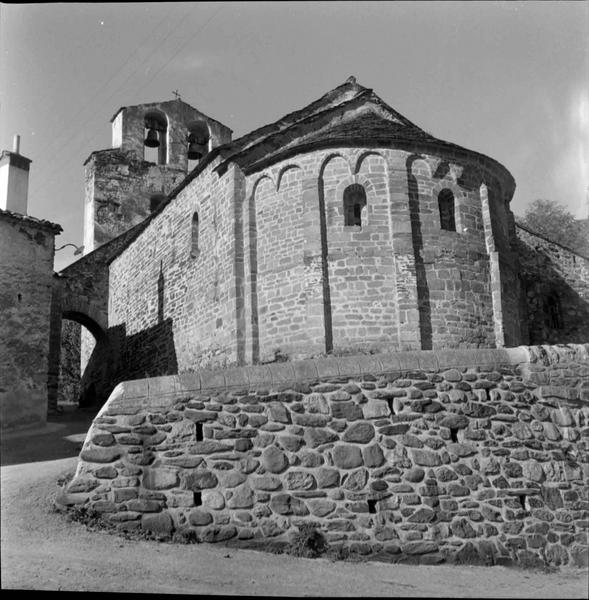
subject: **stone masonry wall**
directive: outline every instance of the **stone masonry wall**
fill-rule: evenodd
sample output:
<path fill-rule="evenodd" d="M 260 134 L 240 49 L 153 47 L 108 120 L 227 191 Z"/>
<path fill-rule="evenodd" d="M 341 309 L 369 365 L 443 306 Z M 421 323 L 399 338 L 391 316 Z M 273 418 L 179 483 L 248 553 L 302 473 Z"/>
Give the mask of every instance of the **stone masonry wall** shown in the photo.
<path fill-rule="evenodd" d="M 581 343 L 589 338 L 589 258 L 577 254 L 568 249 L 541 236 L 518 224 L 517 229 L 517 245 L 522 271 L 524 302 L 527 309 L 527 316 L 529 342 L 533 344 L 556 343 Z M 550 317 L 547 302 L 551 296 L 556 301 L 560 322 L 556 322 Z"/>
<path fill-rule="evenodd" d="M 388 561 L 549 564 L 587 565 L 589 445 L 589 345 L 486 350 L 429 351 L 297 361 L 127 382 L 117 387 L 88 432 L 74 478 L 57 500 L 60 506 L 81 506 L 94 511 L 123 531 L 145 529 L 160 537 L 190 532 L 203 542 L 222 542 L 252 547 L 284 544 L 304 524 L 314 523 L 328 543 L 365 556 Z"/>
<path fill-rule="evenodd" d="M 52 291 L 54 244 L 54 237 L 62 228 L 49 222 L 5 211 L 0 211 L 0 253 L 2 260 L 0 271 L 0 424 L 2 429 L 45 423 L 47 416 L 47 380 L 49 345 L 49 326 Z"/>

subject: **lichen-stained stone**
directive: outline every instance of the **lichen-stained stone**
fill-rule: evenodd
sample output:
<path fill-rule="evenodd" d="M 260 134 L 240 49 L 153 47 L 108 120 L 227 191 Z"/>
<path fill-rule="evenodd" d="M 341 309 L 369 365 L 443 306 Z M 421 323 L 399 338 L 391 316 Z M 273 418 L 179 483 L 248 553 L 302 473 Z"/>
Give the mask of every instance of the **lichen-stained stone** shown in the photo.
<path fill-rule="evenodd" d="M 380 467 L 385 461 L 384 455 L 381 448 L 378 444 L 373 444 L 369 446 L 362 449 L 362 453 L 365 466 L 371 468 L 376 467 Z"/>
<path fill-rule="evenodd" d="M 348 421 L 354 421 L 363 418 L 363 414 L 362 407 L 353 401 L 347 401 L 343 402 L 331 402 L 331 412 L 334 419 L 344 419 Z"/>
<path fill-rule="evenodd" d="M 115 441 L 115 437 L 110 433 L 99 433 L 92 436 L 91 440 L 93 444 L 97 446 L 101 446 L 105 447 L 113 445 Z"/>
<path fill-rule="evenodd" d="M 358 491 L 364 488 L 368 480 L 368 472 L 366 469 L 362 468 L 355 471 L 348 475 L 343 484 L 344 488 L 351 491 Z"/>
<path fill-rule="evenodd" d="M 341 469 L 352 469 L 361 466 L 363 462 L 361 451 L 358 446 L 347 444 L 340 444 L 335 446 L 332 452 L 333 459 L 335 466 Z"/>
<path fill-rule="evenodd" d="M 389 417 L 391 413 L 388 403 L 384 400 L 377 399 L 373 398 L 369 398 L 367 402 L 363 404 L 361 408 L 363 415 L 364 419 L 373 419 L 385 417 Z"/>
<path fill-rule="evenodd" d="M 342 439 L 346 442 L 366 443 L 373 439 L 375 432 L 372 424 L 363 421 L 361 422 L 355 423 L 348 428 L 343 435 Z"/>
<path fill-rule="evenodd" d="M 300 426 L 307 427 L 322 427 L 326 426 L 329 420 L 329 416 L 321 414 L 309 414 L 304 413 L 300 414 L 293 414 L 293 420 L 295 424 Z"/>
<path fill-rule="evenodd" d="M 78 477 L 72 480 L 67 487 L 67 492 L 73 494 L 78 493 L 89 492 L 93 490 L 99 486 L 100 482 L 96 481 L 96 480 Z"/>
<path fill-rule="evenodd" d="M 453 413 L 443 415 L 438 424 L 441 427 L 446 427 L 450 429 L 463 429 L 468 427 L 470 421 L 466 416 Z"/>
<path fill-rule="evenodd" d="M 224 508 L 225 504 L 225 499 L 222 493 L 216 490 L 206 490 L 202 492 L 202 501 L 203 507 L 209 508 L 213 510 L 220 510 Z"/>
<path fill-rule="evenodd" d="M 262 463 L 265 469 L 271 473 L 280 473 L 288 467 L 288 460 L 285 454 L 280 449 L 275 446 L 270 446 L 263 451 L 262 456 Z"/>
<path fill-rule="evenodd" d="M 320 498 L 316 498 L 314 499 L 310 499 L 306 502 L 312 515 L 320 518 L 325 516 L 331 513 L 335 510 L 336 506 L 335 502 L 328 499 Z"/>
<path fill-rule="evenodd" d="M 464 519 L 459 519 L 452 522 L 451 527 L 452 534 L 457 537 L 463 539 L 468 538 L 472 538 L 476 537 L 476 532 L 471 525 L 468 520 L 463 518 Z"/>
<path fill-rule="evenodd" d="M 159 512 L 162 508 L 162 504 L 159 500 L 155 500 L 146 498 L 141 498 L 128 501 L 126 505 L 129 511 L 143 512 Z"/>
<path fill-rule="evenodd" d="M 303 405 L 307 413 L 318 413 L 328 415 L 330 410 L 329 403 L 323 394 L 319 393 L 313 393 L 308 395 L 303 398 Z"/>
<path fill-rule="evenodd" d="M 564 505 L 561 493 L 559 489 L 555 487 L 542 486 L 541 491 L 541 495 L 548 508 L 555 510 L 563 507 Z"/>
<path fill-rule="evenodd" d="M 208 525 L 212 523 L 213 519 L 212 515 L 208 512 L 200 509 L 195 509 L 190 512 L 188 518 L 190 525 L 195 526 L 204 526 Z"/>
<path fill-rule="evenodd" d="M 544 471 L 541 464 L 534 460 L 527 461 L 523 465 L 523 476 L 527 479 L 536 482 L 540 482 L 544 481 L 545 477 Z"/>
<path fill-rule="evenodd" d="M 551 416 L 553 423 L 559 426 L 563 427 L 567 427 L 574 426 L 575 422 L 574 417 L 570 410 L 567 406 L 560 406 L 560 407 L 552 411 Z"/>
<path fill-rule="evenodd" d="M 278 477 L 267 475 L 263 476 L 252 477 L 250 480 L 252 487 L 257 490 L 274 491 L 282 487 L 282 482 Z"/>
<path fill-rule="evenodd" d="M 447 447 L 448 451 L 456 456 L 461 458 L 469 456 L 476 454 L 477 450 L 474 446 L 468 444 L 454 443 L 450 443 Z"/>
<path fill-rule="evenodd" d="M 330 488 L 339 486 L 340 480 L 340 474 L 338 470 L 331 468 L 326 467 L 322 467 L 317 470 L 316 474 L 317 486 L 320 488 Z"/>
<path fill-rule="evenodd" d="M 406 433 L 410 429 L 410 425 L 406 423 L 397 423 L 395 424 L 389 425 L 379 428 L 379 433 L 383 435 L 390 436 L 401 435 Z"/>
<path fill-rule="evenodd" d="M 450 369 L 441 373 L 441 375 L 446 381 L 451 382 L 457 382 L 462 380 L 462 375 L 458 370 L 454 369 Z"/>
<path fill-rule="evenodd" d="M 410 434 L 403 434 L 398 441 L 401 445 L 405 447 L 416 448 L 423 448 L 424 444 L 417 436 Z"/>
<path fill-rule="evenodd" d="M 216 486 L 218 482 L 217 477 L 212 472 L 205 470 L 197 470 L 190 473 L 185 473 L 184 487 L 193 491 L 198 491 L 209 488 L 212 488 Z"/>
<path fill-rule="evenodd" d="M 196 442 L 190 446 L 189 452 L 196 455 L 203 454 L 205 455 L 220 452 L 230 452 L 233 448 L 231 445 L 213 440 L 206 440 L 204 441 Z"/>
<path fill-rule="evenodd" d="M 251 457 L 245 457 L 239 460 L 239 468 L 243 473 L 248 474 L 253 472 L 259 467 L 260 463 L 259 461 Z"/>
<path fill-rule="evenodd" d="M 496 414 L 496 409 L 491 406 L 471 401 L 466 404 L 464 408 L 464 413 L 470 417 L 475 418 L 483 418 L 492 416 Z"/>
<path fill-rule="evenodd" d="M 304 471 L 298 471 L 290 470 L 285 474 L 284 479 L 287 490 L 308 490 L 316 488 L 316 480 L 312 474 Z"/>
<path fill-rule="evenodd" d="M 206 528 L 198 533 L 198 537 L 201 542 L 208 543 L 222 542 L 234 538 L 237 534 L 237 530 L 234 526 L 228 525 L 214 525 Z"/>
<path fill-rule="evenodd" d="M 158 536 L 166 537 L 170 535 L 174 527 L 172 518 L 168 512 L 163 512 L 156 514 L 146 514 L 141 517 L 141 524 L 142 528 Z"/>
<path fill-rule="evenodd" d="M 409 522 L 420 523 L 428 523 L 435 520 L 436 514 L 434 511 L 428 508 L 420 508 L 413 513 L 408 519 Z"/>
<path fill-rule="evenodd" d="M 515 478 L 522 477 L 523 473 L 522 467 L 519 463 L 513 462 L 507 462 L 502 465 L 503 471 L 508 477 Z"/>
<path fill-rule="evenodd" d="M 143 445 L 143 439 L 140 435 L 132 433 L 128 433 L 130 434 L 125 434 L 117 435 L 117 443 L 124 445 Z"/>
<path fill-rule="evenodd" d="M 111 463 L 118 459 L 121 455 L 121 450 L 115 446 L 116 447 L 94 447 L 90 446 L 83 449 L 80 455 L 81 460 L 86 462 L 103 463 Z"/>
<path fill-rule="evenodd" d="M 270 507 L 276 514 L 284 515 L 305 516 L 309 514 L 309 510 L 303 500 L 294 497 L 285 493 L 277 494 L 272 497 L 270 501 Z"/>
<path fill-rule="evenodd" d="M 411 455 L 414 463 L 421 466 L 427 466 L 429 467 L 438 466 L 442 464 L 441 458 L 439 454 L 428 450 L 418 449 L 411 449 Z"/>
<path fill-rule="evenodd" d="M 158 490 L 174 488 L 178 483 L 178 471 L 174 469 L 169 469 L 162 467 L 156 468 L 145 469 L 142 481 L 144 488 Z"/>
<path fill-rule="evenodd" d="M 425 476 L 425 470 L 420 467 L 414 467 L 409 469 L 404 473 L 404 477 L 407 481 L 414 482 L 419 482 L 423 480 Z"/>
<path fill-rule="evenodd" d="M 532 415 L 539 421 L 550 421 L 550 410 L 545 406 L 541 404 L 533 404 L 530 409 Z"/>
<path fill-rule="evenodd" d="M 217 416 L 216 412 L 212 411 L 200 410 L 196 410 L 188 408 L 184 410 L 184 417 L 196 423 L 199 423 L 209 421 L 217 421 Z"/>
<path fill-rule="evenodd" d="M 295 436 L 286 435 L 282 435 L 275 438 L 282 448 L 290 452 L 297 452 L 305 442 L 302 438 Z"/>
<path fill-rule="evenodd" d="M 116 504 L 129 500 L 134 499 L 138 497 L 138 488 L 117 488 L 113 490 L 113 499 Z"/>
<path fill-rule="evenodd" d="M 178 457 L 173 457 L 164 459 L 163 462 L 166 465 L 174 466 L 182 468 L 196 468 L 202 463 L 204 459 L 199 456 L 180 456 Z"/>
<path fill-rule="evenodd" d="M 93 473 L 95 477 L 99 478 L 110 479 L 117 477 L 117 471 L 114 467 L 109 465 L 109 466 L 102 467 L 98 469 Z"/>
<path fill-rule="evenodd" d="M 458 479 L 458 476 L 455 471 L 447 467 L 443 466 L 435 470 L 435 475 L 438 481 L 443 482 L 453 481 Z"/>
<path fill-rule="evenodd" d="M 242 473 L 236 470 L 229 471 L 219 471 L 216 475 L 219 481 L 220 486 L 224 488 L 233 488 L 241 484 L 246 480 L 246 476 Z"/>
<path fill-rule="evenodd" d="M 242 509 L 250 508 L 254 505 L 255 497 L 254 493 L 247 483 L 236 489 L 226 503 L 228 508 L 235 509 L 241 508 Z"/>
<path fill-rule="evenodd" d="M 301 466 L 307 468 L 314 468 L 320 466 L 324 463 L 324 456 L 316 452 L 307 451 L 305 452 L 299 452 L 298 456 L 301 462 Z"/>
<path fill-rule="evenodd" d="M 418 555 L 430 553 L 435 552 L 439 549 L 439 544 L 433 541 L 421 540 L 413 541 L 407 542 L 401 545 L 401 549 L 403 553 L 413 555 Z"/>
<path fill-rule="evenodd" d="M 533 433 L 530 428 L 526 423 L 522 422 L 518 422 L 513 424 L 512 428 L 512 432 L 514 436 L 521 440 L 525 440 L 534 438 Z"/>
<path fill-rule="evenodd" d="M 326 429 L 310 428 L 305 430 L 304 440 L 309 448 L 315 448 L 322 445 L 337 441 L 339 438 L 337 434 Z"/>
<path fill-rule="evenodd" d="M 268 416 L 270 420 L 280 423 L 286 424 L 290 424 L 291 420 L 290 413 L 286 406 L 280 402 L 276 401 L 273 401 L 268 403 L 266 407 Z"/>

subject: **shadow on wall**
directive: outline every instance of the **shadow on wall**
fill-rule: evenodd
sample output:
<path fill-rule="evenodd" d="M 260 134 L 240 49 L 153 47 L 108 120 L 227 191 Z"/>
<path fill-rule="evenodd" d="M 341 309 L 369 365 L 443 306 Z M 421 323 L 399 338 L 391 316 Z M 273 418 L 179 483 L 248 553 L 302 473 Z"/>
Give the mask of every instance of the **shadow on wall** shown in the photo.
<path fill-rule="evenodd" d="M 585 343 L 589 338 L 589 303 L 563 276 L 559 271 L 559 265 L 547 255 L 518 240 L 518 249 L 522 262 L 522 278 L 524 303 L 528 314 L 528 323 L 529 345 L 553 343 Z M 583 281 L 575 281 L 576 285 L 583 286 Z M 585 285 L 589 293 L 589 281 Z"/>
<path fill-rule="evenodd" d="M 406 165 L 408 185 L 409 208 L 414 254 L 415 258 L 416 282 L 418 301 L 419 325 L 422 350 L 431 350 L 433 346 L 430 296 L 423 256 L 423 238 L 421 230 L 420 208 L 418 182 L 412 171 L 413 162 L 422 158 L 415 155 L 408 158 Z"/>
<path fill-rule="evenodd" d="M 122 381 L 143 378 L 177 374 L 178 367 L 173 334 L 173 319 L 165 319 L 155 325 L 130 336 L 126 336 L 126 328 L 124 324 L 110 328 L 102 340 L 96 344 L 82 377 L 79 403 L 80 407 L 85 407 L 104 404 L 115 386 Z"/>

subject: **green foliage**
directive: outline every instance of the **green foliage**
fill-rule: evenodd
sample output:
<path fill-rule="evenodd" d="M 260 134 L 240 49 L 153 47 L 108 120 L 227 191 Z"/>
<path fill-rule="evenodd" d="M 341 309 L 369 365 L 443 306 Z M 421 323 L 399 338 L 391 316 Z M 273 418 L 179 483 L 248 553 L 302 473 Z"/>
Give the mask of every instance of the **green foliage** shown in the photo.
<path fill-rule="evenodd" d="M 536 199 L 528 207 L 523 218 L 518 218 L 519 222 L 533 231 L 582 255 L 589 255 L 589 226 L 586 221 L 579 221 L 562 205 L 551 200 L 543 199 Z"/>
<path fill-rule="evenodd" d="M 298 531 L 292 536 L 289 548 L 288 553 L 294 556 L 308 558 L 315 558 L 325 553 L 328 549 L 328 545 L 322 533 L 318 529 L 320 525 L 313 522 L 306 522 L 298 525 Z"/>

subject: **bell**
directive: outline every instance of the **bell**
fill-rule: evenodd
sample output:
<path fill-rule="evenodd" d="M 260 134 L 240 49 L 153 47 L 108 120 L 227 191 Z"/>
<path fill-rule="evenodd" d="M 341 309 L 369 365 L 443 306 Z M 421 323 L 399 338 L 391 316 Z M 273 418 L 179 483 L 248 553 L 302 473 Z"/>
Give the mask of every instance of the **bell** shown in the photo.
<path fill-rule="evenodd" d="M 205 146 L 196 142 L 192 142 L 189 144 L 187 156 L 189 160 L 194 160 L 201 159 L 205 152 Z"/>
<path fill-rule="evenodd" d="M 144 142 L 145 146 L 153 148 L 158 147 L 159 147 L 160 143 L 158 137 L 157 131 L 154 129 L 149 129 L 147 135 Z"/>

